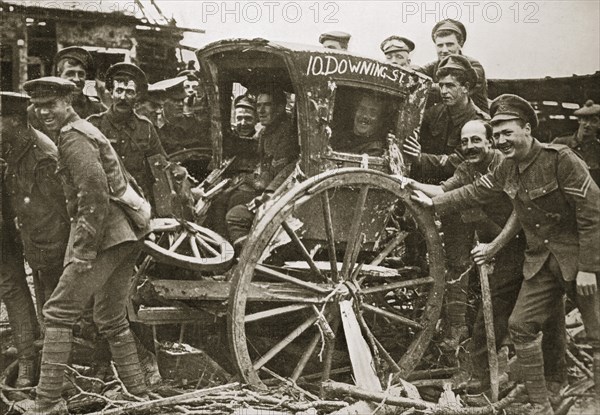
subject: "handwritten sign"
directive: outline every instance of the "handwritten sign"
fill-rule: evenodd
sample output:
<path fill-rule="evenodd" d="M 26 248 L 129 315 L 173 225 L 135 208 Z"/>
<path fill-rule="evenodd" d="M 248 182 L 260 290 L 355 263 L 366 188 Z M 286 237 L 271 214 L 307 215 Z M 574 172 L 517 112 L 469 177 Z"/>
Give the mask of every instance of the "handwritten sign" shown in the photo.
<path fill-rule="evenodd" d="M 309 57 L 306 73 L 307 76 L 357 75 L 360 76 L 368 76 L 383 79 L 400 84 L 410 83 L 406 72 L 383 63 L 372 60 L 349 57 L 345 57 L 326 55 L 313 55 Z"/>

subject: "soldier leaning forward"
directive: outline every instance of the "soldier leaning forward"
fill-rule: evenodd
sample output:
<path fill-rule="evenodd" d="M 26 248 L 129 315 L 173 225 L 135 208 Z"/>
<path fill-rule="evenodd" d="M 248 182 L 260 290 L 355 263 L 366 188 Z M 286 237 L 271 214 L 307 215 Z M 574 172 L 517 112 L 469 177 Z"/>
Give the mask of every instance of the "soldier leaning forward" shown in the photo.
<path fill-rule="evenodd" d="M 140 366 L 135 344 L 126 316 L 126 301 L 134 265 L 140 251 L 139 239 L 148 232 L 148 221 L 134 225 L 118 201 L 128 193 L 130 188 L 126 174 L 108 141 L 95 127 L 79 118 L 71 106 L 72 83 L 58 78 L 41 78 L 24 84 L 36 109 L 44 108 L 50 111 L 60 126 L 57 144 L 59 153 L 59 170 L 67 203 L 67 211 L 72 219 L 69 240 L 65 258 L 65 269 L 54 292 L 43 308 L 46 330 L 44 341 L 40 378 L 37 388 L 36 401 L 24 401 L 21 407 L 29 413 L 66 413 L 66 404 L 62 397 L 63 365 L 68 363 L 73 342 L 72 330 L 87 305 L 93 300 L 93 315 L 95 323 L 109 343 L 119 376 L 130 393 L 142 396 L 146 395 L 146 387 Z M 147 201 L 137 205 L 148 214 Z"/>
<path fill-rule="evenodd" d="M 593 349 L 596 397 L 600 397 L 600 303 L 598 291 L 598 275 L 600 267 L 600 189 L 593 181 L 584 163 L 566 146 L 541 143 L 531 136 L 531 129 L 537 119 L 535 112 L 528 102 L 517 96 L 506 94 L 497 98 L 491 105 L 493 132 L 497 147 L 506 157 L 496 170 L 475 183 L 433 198 L 435 209 L 441 214 L 486 203 L 496 197 L 499 192 L 505 192 L 511 200 L 518 220 L 525 232 L 527 245 L 523 270 L 524 280 L 514 309 L 509 320 L 509 332 L 514 343 L 519 364 L 526 369 L 522 373 L 532 407 L 529 414 L 552 414 L 544 377 L 544 365 L 541 328 L 553 317 L 552 311 L 565 293 L 576 301 Z M 565 336 L 564 332 L 556 335 Z"/>

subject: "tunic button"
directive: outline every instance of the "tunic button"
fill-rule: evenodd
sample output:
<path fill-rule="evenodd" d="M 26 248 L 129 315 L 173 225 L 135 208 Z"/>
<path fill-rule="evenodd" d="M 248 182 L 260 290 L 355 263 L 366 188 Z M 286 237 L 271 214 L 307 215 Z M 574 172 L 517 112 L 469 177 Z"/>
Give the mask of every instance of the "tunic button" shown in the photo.
<path fill-rule="evenodd" d="M 537 228 L 540 228 L 540 224 L 535 224 L 536 229 Z"/>
<path fill-rule="evenodd" d="M 126 156 L 121 156 L 122 159 L 126 158 L 124 157 Z"/>
<path fill-rule="evenodd" d="M 527 210 L 530 211 L 533 209 L 530 207 L 528 207 Z"/>
<path fill-rule="evenodd" d="M 543 241 L 545 244 L 548 244 L 549 242 L 547 239 Z"/>
<path fill-rule="evenodd" d="M 543 190 L 543 193 L 546 193 L 546 190 Z"/>

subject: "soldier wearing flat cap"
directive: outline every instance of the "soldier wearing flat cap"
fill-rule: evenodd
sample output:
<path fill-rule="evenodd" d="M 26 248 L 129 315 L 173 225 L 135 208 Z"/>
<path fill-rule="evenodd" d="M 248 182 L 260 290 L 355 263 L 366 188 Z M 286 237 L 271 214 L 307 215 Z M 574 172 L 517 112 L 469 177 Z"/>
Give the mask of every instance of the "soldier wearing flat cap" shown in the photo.
<path fill-rule="evenodd" d="M 161 89 L 156 89 L 153 85 L 149 85 L 147 93 L 136 102 L 134 111 L 141 116 L 148 118 L 152 123 L 157 131 L 165 124 L 163 111 L 165 99 L 165 91 Z"/>
<path fill-rule="evenodd" d="M 432 31 L 431 36 L 437 50 L 438 60 L 423 66 L 417 69 L 437 81 L 437 71 L 443 58 L 452 55 L 460 55 L 465 57 L 470 63 L 472 67 L 476 72 L 478 77 L 476 84 L 472 86 L 472 90 L 470 94 L 475 104 L 482 110 L 487 112 L 489 107 L 488 103 L 487 84 L 484 70 L 480 62 L 473 58 L 468 56 L 462 55 L 462 49 L 467 37 L 467 32 L 465 27 L 461 22 L 451 19 L 446 19 L 436 23 Z"/>
<path fill-rule="evenodd" d="M 438 66 L 436 77 L 439 83 L 442 102 L 426 109 L 420 131 L 420 144 L 415 136 L 407 138 L 403 146 L 403 151 L 406 156 L 413 160 L 412 175 L 420 181 L 436 184 L 451 177 L 464 158 L 460 145 L 462 128 L 470 120 L 489 118 L 486 113 L 477 107 L 470 96 L 471 89 L 477 84 L 478 77 L 469 60 L 462 55 L 451 55 L 442 59 Z M 447 279 L 458 282 L 447 285 L 446 300 L 446 330 L 442 348 L 452 352 L 468 334 L 466 319 L 468 277 L 459 278 L 471 264 L 469 254 L 473 241 L 473 233 L 471 227 L 462 222 L 458 215 L 450 215 L 442 219 L 448 268 Z"/>
<path fill-rule="evenodd" d="M 594 103 L 591 99 L 585 102 L 584 106 L 577 110 L 573 114 L 578 117 L 579 127 L 575 133 L 555 138 L 552 143 L 566 145 L 583 159 L 588 166 L 590 173 L 596 184 L 600 185 L 600 105 Z"/>
<path fill-rule="evenodd" d="M 326 32 L 320 35 L 319 40 L 323 47 L 330 49 L 344 50 L 348 50 L 348 45 L 351 38 L 351 35 L 345 32 L 339 31 L 329 31 L 331 32 Z"/>
<path fill-rule="evenodd" d="M 35 359 L 34 342 L 37 330 L 36 315 L 26 279 L 23 254 L 32 270 L 36 287 L 40 287 L 38 304 L 42 304 L 55 288 L 62 271 L 62 262 L 69 233 L 69 221 L 67 216 L 62 188 L 56 173 L 57 163 L 57 148 L 46 135 L 28 126 L 26 110 L 29 102 L 28 95 L 10 92 L 0 92 L 0 155 L 6 166 L 6 173 L 2 165 L 0 171 L 1 211 L 0 218 L 0 297 L 6 306 L 17 352 L 19 369 L 15 387 L 32 387 L 35 373 L 34 366 Z"/>
<path fill-rule="evenodd" d="M 600 391 L 600 301 L 598 291 L 600 265 L 600 190 L 591 177 L 586 166 L 579 157 L 564 145 L 541 143 L 530 134 L 537 123 L 535 111 L 527 101 L 515 95 L 504 94 L 494 100 L 491 106 L 493 136 L 497 147 L 506 157 L 494 171 L 487 174 L 475 183 L 433 198 L 433 205 L 439 214 L 445 214 L 489 202 L 502 191 L 508 195 L 513 205 L 515 220 L 509 222 L 500 236 L 490 245 L 484 244 L 473 251 L 477 264 L 487 261 L 522 227 L 526 236 L 527 246 L 523 270 L 524 280 L 514 309 L 509 320 L 509 330 L 520 365 L 528 369 L 521 374 L 527 390 L 530 404 L 529 414 L 553 414 L 544 374 L 545 358 L 542 343 L 542 328 L 556 315 L 555 308 L 565 293 L 577 303 L 594 356 L 595 399 L 590 405 L 599 405 Z M 554 333 L 564 341 L 565 331 Z"/>
<path fill-rule="evenodd" d="M 89 117 L 88 121 L 102 132 L 108 139 L 120 157 L 126 169 L 133 176 L 154 207 L 153 188 L 154 179 L 147 161 L 150 156 L 159 155 L 166 157 L 166 153 L 162 146 L 158 135 L 151 121 L 144 117 L 137 114 L 134 110 L 135 103 L 147 93 L 148 83 L 145 73 L 138 66 L 128 63 L 118 63 L 111 66 L 106 73 L 106 86 L 112 97 L 112 105 L 107 111 Z"/>
<path fill-rule="evenodd" d="M 381 42 L 380 48 L 384 54 L 387 62 L 394 66 L 403 67 L 410 67 L 411 60 L 410 55 L 415 48 L 414 42 L 404 37 L 392 35 Z"/>
<path fill-rule="evenodd" d="M 26 82 L 24 86 L 37 110 L 47 108 L 57 129 L 58 171 L 62 181 L 70 223 L 70 233 L 64 261 L 64 269 L 56 287 L 43 309 L 46 330 L 43 345 L 40 376 L 35 401 L 25 400 L 19 406 L 27 414 L 48 413 L 67 413 L 66 403 L 62 398 L 63 367 L 68 363 L 73 342 L 73 327 L 79 320 L 86 306 L 93 302 L 93 319 L 103 337 L 108 341 L 119 376 L 130 393 L 143 397 L 147 390 L 138 357 L 136 346 L 126 318 L 126 305 L 131 275 L 140 251 L 139 241 L 149 230 L 149 211 L 147 202 L 136 193 L 133 182 L 107 139 L 99 130 L 76 114 L 71 105 L 71 95 L 74 85 L 69 81 L 59 78 L 47 77 Z M 124 80 L 113 84 L 118 88 L 130 88 Z M 148 214 L 135 215 L 132 211 Z"/>
<path fill-rule="evenodd" d="M 92 56 L 88 51 L 80 47 L 73 46 L 65 48 L 57 52 L 54 58 L 53 67 L 53 75 L 70 81 L 75 84 L 75 89 L 73 95 L 72 104 L 73 108 L 80 117 L 85 118 L 93 114 L 97 114 L 106 110 L 106 108 L 98 98 L 87 93 L 85 86 L 86 80 L 93 79 L 95 72 L 95 68 Z M 48 134 L 44 128 L 44 124 L 37 120 L 33 111 L 33 107 L 29 107 L 29 120 L 33 127 Z"/>
<path fill-rule="evenodd" d="M 235 131 L 240 138 L 253 138 L 256 134 L 256 129 L 255 127 L 257 122 L 256 105 L 256 101 L 252 96 L 246 95 L 241 95 L 234 100 L 234 111 Z"/>

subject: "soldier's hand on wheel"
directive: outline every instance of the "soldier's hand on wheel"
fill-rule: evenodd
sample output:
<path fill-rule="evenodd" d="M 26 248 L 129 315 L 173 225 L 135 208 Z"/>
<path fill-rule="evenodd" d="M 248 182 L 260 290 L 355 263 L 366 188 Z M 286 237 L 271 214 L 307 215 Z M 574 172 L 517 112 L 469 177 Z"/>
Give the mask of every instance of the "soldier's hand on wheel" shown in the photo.
<path fill-rule="evenodd" d="M 424 206 L 428 207 L 432 207 L 433 205 L 433 200 L 428 196 L 426 194 L 419 190 L 413 190 L 413 192 L 411 196 L 410 195 L 411 199 L 419 203 Z"/>
<path fill-rule="evenodd" d="M 419 134 L 418 130 L 414 130 L 412 134 L 407 138 L 403 141 L 402 151 L 407 157 L 411 157 L 417 159 L 419 159 L 421 155 L 421 146 L 419 142 Z"/>
<path fill-rule="evenodd" d="M 75 272 L 80 273 L 85 272 L 91 269 L 92 265 L 91 261 L 87 260 L 83 260 L 75 258 L 72 261 L 72 265 L 75 271 Z"/>
<path fill-rule="evenodd" d="M 471 255 L 474 261 L 478 265 L 482 265 L 491 262 L 497 251 L 494 244 L 490 243 L 486 244 L 484 243 L 480 243 L 475 246 L 471 251 Z"/>
<path fill-rule="evenodd" d="M 576 288 L 577 294 L 584 296 L 593 295 L 598 291 L 597 284 L 596 274 L 592 272 L 579 271 L 576 278 Z"/>

